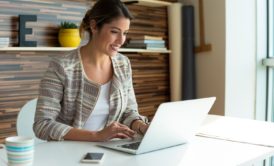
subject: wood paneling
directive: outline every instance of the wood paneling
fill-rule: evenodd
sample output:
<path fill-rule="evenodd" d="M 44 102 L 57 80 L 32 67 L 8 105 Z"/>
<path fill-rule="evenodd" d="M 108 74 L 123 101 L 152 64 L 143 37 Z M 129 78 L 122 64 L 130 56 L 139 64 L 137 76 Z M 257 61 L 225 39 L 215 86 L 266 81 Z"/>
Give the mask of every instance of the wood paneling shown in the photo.
<path fill-rule="evenodd" d="M 1 52 L 0 59 L 0 138 L 1 140 L 7 136 L 16 135 L 16 121 L 17 115 L 21 107 L 29 100 L 37 97 L 38 93 L 38 89 L 39 83 L 48 65 L 49 59 L 49 55 L 53 56 L 57 56 L 63 53 L 59 52 Z"/>
<path fill-rule="evenodd" d="M 61 21 L 70 21 L 74 22 L 79 25 L 82 18 L 87 8 L 92 4 L 88 1 L 84 0 L 71 1 L 67 0 L 61 0 L 54 2 L 55 1 L 45 0 L 42 1 L 38 0 L 27 1 L 23 0 L 4 0 L 0 2 L 0 37 L 10 37 L 11 41 L 11 46 L 18 46 L 18 15 L 20 14 L 33 15 L 37 15 L 37 22 L 28 22 L 27 27 L 33 29 L 33 35 L 27 35 L 27 40 L 32 40 L 37 41 L 37 46 L 60 46 L 56 37 L 58 33 L 58 28 Z"/>
<path fill-rule="evenodd" d="M 51 56 L 59 56 L 67 52 L 27 51 L 0 51 L 0 143 L 6 136 L 16 135 L 16 121 L 17 115 L 21 107 L 30 99 L 37 97 L 38 93 L 38 85 L 48 65 Z M 58 31 L 58 27 L 61 21 L 69 20 L 79 24 L 86 10 L 92 3 L 91 1 L 83 0 L 70 1 L 66 0 L 52 1 L 46 0 L 42 1 L 38 0 L 27 1 L 23 0 L 2 0 L 0 3 L 0 37 L 9 37 L 11 40 L 11 46 L 18 46 L 18 14 L 36 14 L 38 18 L 37 22 L 27 24 L 27 26 L 33 28 L 33 34 L 28 36 L 28 39 L 37 41 L 38 46 L 59 46 L 57 38 Z M 162 102 L 170 100 L 169 89 L 169 54 L 151 53 L 123 53 L 130 58 L 133 70 L 133 81 L 140 112 L 144 115 L 152 117 L 157 107 Z M 154 8 L 129 5 L 129 8 L 132 12 L 135 18 L 132 22 L 130 32 L 128 38 L 140 35 L 153 35 L 162 36 L 168 43 L 167 12 L 166 8 Z"/>
<path fill-rule="evenodd" d="M 133 74 L 133 82 L 137 100 L 139 105 L 139 110 L 141 114 L 148 116 L 151 118 L 154 114 L 156 110 L 160 103 L 170 100 L 169 89 L 169 55 L 167 54 L 150 53 L 142 54 L 137 54 L 129 53 L 125 54 L 130 58 L 132 64 Z"/>
<path fill-rule="evenodd" d="M 168 36 L 167 29 L 167 8 L 165 7 L 157 7 L 159 8 L 151 7 L 145 7 L 143 6 L 141 7 L 137 5 L 128 5 L 129 10 L 131 11 L 134 17 L 134 19 L 132 20 L 128 38 L 130 39 L 136 37 L 134 36 L 147 35 L 161 36 L 165 39 L 167 39 L 167 34 Z"/>

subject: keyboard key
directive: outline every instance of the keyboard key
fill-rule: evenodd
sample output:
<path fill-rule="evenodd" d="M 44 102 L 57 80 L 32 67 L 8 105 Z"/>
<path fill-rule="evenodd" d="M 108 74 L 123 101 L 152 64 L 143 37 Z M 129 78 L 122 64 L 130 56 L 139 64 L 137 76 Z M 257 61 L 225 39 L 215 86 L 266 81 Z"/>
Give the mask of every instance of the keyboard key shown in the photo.
<path fill-rule="evenodd" d="M 121 147 L 130 149 L 137 150 L 140 144 L 140 142 L 136 142 L 134 143 L 126 144 L 122 145 L 118 145 Z"/>

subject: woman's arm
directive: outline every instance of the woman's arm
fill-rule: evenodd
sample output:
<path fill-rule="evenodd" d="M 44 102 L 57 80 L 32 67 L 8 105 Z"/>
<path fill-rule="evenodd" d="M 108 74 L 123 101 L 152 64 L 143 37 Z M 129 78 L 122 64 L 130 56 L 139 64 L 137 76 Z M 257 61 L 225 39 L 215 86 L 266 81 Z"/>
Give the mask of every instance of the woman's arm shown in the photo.
<path fill-rule="evenodd" d="M 146 117 L 140 115 L 138 111 L 138 107 L 134 91 L 132 77 L 132 71 L 129 59 L 127 59 L 128 73 L 128 81 L 125 82 L 129 85 L 125 86 L 128 87 L 127 92 L 127 103 L 126 108 L 123 113 L 121 120 L 122 123 L 128 126 L 133 130 L 139 133 L 140 134 L 144 134 L 146 131 L 148 127 L 147 122 L 148 124 L 148 121 Z"/>
<path fill-rule="evenodd" d="M 117 122 L 114 122 L 102 130 L 97 132 L 80 129 L 72 128 L 64 137 L 65 140 L 85 141 L 97 142 L 102 141 L 107 141 L 113 138 L 133 138 L 135 134 L 135 132 L 127 127 L 127 126 L 121 124 Z"/>
<path fill-rule="evenodd" d="M 148 124 L 144 123 L 144 121 L 140 120 L 134 120 L 132 123 L 130 128 L 138 133 L 138 134 L 143 135 L 145 134 L 149 126 Z"/>
<path fill-rule="evenodd" d="M 60 102 L 62 101 L 63 97 L 63 93 L 65 76 L 65 72 L 63 68 L 59 63 L 58 59 L 53 59 L 50 63 L 47 71 L 46 71 L 45 75 L 41 81 L 40 85 L 39 94 L 34 121 L 33 128 L 35 134 L 38 138 L 46 140 L 62 140 L 64 135 L 72 128 L 71 126 L 55 121 L 59 115 L 61 110 L 61 106 Z"/>
<path fill-rule="evenodd" d="M 65 140 L 83 141 L 90 141 L 94 142 L 99 141 L 98 134 L 97 132 L 94 132 L 86 130 L 74 128 L 72 128 L 64 137 Z"/>

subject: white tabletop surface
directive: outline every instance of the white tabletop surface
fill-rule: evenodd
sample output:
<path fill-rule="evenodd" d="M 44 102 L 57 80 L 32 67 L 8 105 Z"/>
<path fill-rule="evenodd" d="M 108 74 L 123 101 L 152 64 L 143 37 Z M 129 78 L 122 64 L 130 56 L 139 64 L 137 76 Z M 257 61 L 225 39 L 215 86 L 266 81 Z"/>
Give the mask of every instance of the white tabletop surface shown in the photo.
<path fill-rule="evenodd" d="M 272 122 L 268 122 L 256 120 L 240 118 L 224 116 L 213 115 L 209 115 L 206 119 L 203 124 L 200 128 L 198 132 L 198 135 L 209 137 L 234 141 L 252 144 L 265 146 L 274 147 L 274 123 Z"/>
<path fill-rule="evenodd" d="M 112 166 L 197 166 L 233 166 L 237 165 L 250 166 L 254 163 L 272 156 L 274 155 L 274 148 L 270 147 L 250 144 L 233 141 L 229 141 L 221 139 L 210 138 L 195 136 L 192 142 L 186 144 L 152 152 L 138 155 L 133 155 L 108 149 L 97 146 L 95 142 L 82 142 L 74 141 L 48 142 L 42 143 L 35 146 L 35 151 L 34 166 L 85 166 L 89 165 Z M 105 158 L 100 164 L 82 163 L 80 161 L 83 155 L 88 152 L 101 152 L 105 153 Z M 2 160 L 6 160 L 6 155 L 4 149 L 0 149 L 0 166 L 5 165 Z M 214 116 L 214 120 L 219 117 Z M 208 117 L 212 119 L 212 116 Z"/>
<path fill-rule="evenodd" d="M 80 160 L 86 152 L 105 152 L 105 157 L 102 163 L 95 165 L 110 166 L 163 166 L 175 166 L 179 165 L 186 166 L 194 166 L 198 165 L 209 166 L 221 166 L 250 165 L 254 162 L 267 158 L 274 154 L 274 149 L 269 147 L 259 146 L 234 142 L 209 138 L 200 137 L 196 137 L 191 143 L 144 154 L 134 155 L 107 149 L 95 146 L 95 143 L 70 141 L 54 142 L 41 143 L 35 147 L 35 153 L 34 166 L 75 166 L 82 165 L 80 166 L 94 165 L 96 164 L 88 164 L 80 163 Z M 0 158 L 6 158 L 5 152 L 2 148 L 0 151 Z M 5 165 L 1 163 L 0 165 Z"/>

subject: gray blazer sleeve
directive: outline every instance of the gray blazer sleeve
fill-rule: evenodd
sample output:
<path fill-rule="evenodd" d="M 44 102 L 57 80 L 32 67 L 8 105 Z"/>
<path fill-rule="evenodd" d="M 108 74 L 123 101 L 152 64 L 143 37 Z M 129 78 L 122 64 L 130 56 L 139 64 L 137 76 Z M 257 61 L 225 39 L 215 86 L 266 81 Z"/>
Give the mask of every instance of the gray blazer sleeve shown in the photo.
<path fill-rule="evenodd" d="M 48 140 L 63 140 L 63 137 L 72 127 L 62 123 L 55 121 L 59 115 L 61 110 L 61 106 L 60 104 L 62 100 L 63 96 L 64 69 L 62 67 L 58 62 L 58 60 L 54 59 L 56 60 L 51 61 L 43 79 L 41 80 L 38 100 L 33 127 L 34 132 L 37 137 L 41 139 Z"/>
<path fill-rule="evenodd" d="M 139 119 L 144 121 L 146 124 L 147 122 L 148 121 L 146 117 L 140 115 L 138 111 L 138 105 L 136 99 L 134 90 L 133 85 L 132 76 L 132 72 L 131 65 L 129 59 L 128 60 L 128 71 L 129 69 L 128 81 L 125 81 L 128 83 L 127 88 L 128 86 L 127 93 L 128 93 L 127 98 L 127 102 L 126 108 L 122 116 L 122 123 L 128 126 L 131 126 L 131 123 L 135 120 Z"/>

